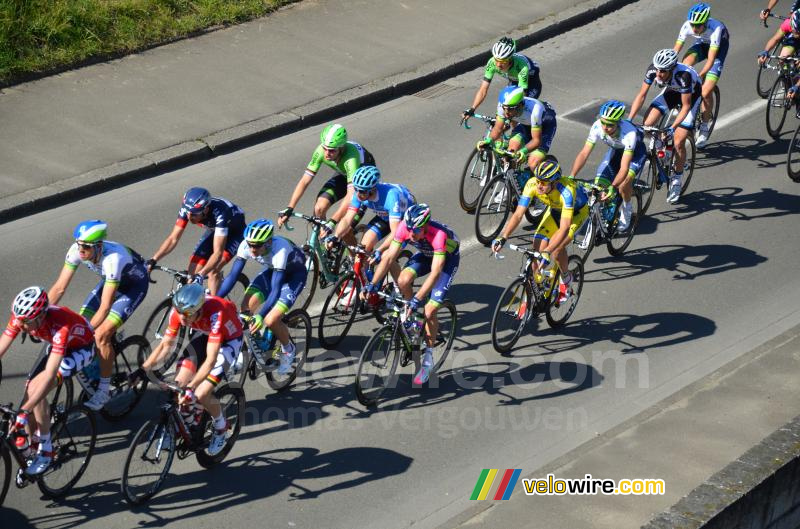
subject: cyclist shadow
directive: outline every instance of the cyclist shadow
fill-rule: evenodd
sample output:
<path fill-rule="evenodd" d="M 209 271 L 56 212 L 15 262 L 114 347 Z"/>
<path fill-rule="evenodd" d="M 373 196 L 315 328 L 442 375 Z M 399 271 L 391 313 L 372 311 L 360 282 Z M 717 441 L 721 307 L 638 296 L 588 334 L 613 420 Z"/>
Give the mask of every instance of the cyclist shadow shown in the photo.
<path fill-rule="evenodd" d="M 669 245 L 655 246 L 633 250 L 619 257 L 611 257 L 599 258 L 594 261 L 600 266 L 587 271 L 584 279 L 586 283 L 623 279 L 659 270 L 667 270 L 674 273 L 672 279 L 677 280 L 690 280 L 707 275 L 718 274 L 741 268 L 753 267 L 766 262 L 767 258 L 748 248 L 725 244 L 709 244 L 707 245 Z"/>
<path fill-rule="evenodd" d="M 31 522 L 31 520 L 21 512 L 15 509 L 6 506 L 2 507 L 3 526 L 6 527 L 18 529 L 27 529 L 36 527 L 36 525 Z"/>
<path fill-rule="evenodd" d="M 653 215 L 660 223 L 680 221 L 708 212 L 720 212 L 729 214 L 732 220 L 752 220 L 756 219 L 782 217 L 787 215 L 800 213 L 800 203 L 796 195 L 783 193 L 771 188 L 762 188 L 759 192 L 745 193 L 738 187 L 721 187 L 701 191 L 689 192 L 674 209 L 659 212 Z"/>
<path fill-rule="evenodd" d="M 770 141 L 759 138 L 746 138 L 713 142 L 708 143 L 703 149 L 698 149 L 695 158 L 695 177 L 699 176 L 697 171 L 707 168 L 723 165 L 730 162 L 744 159 L 757 161 L 757 168 L 773 168 L 786 163 L 785 159 L 788 149 L 791 136 L 796 128 L 785 128 L 779 140 Z M 781 155 L 780 162 L 770 161 L 765 157 Z"/>

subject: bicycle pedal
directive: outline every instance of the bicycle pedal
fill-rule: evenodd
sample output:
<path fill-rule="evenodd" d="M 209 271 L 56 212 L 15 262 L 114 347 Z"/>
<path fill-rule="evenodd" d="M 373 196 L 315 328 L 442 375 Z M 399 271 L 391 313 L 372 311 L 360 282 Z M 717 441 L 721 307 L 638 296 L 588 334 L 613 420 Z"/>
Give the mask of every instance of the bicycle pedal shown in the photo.
<path fill-rule="evenodd" d="M 15 484 L 17 488 L 21 489 L 26 487 L 32 482 L 28 478 L 23 469 L 19 468 L 15 477 Z"/>

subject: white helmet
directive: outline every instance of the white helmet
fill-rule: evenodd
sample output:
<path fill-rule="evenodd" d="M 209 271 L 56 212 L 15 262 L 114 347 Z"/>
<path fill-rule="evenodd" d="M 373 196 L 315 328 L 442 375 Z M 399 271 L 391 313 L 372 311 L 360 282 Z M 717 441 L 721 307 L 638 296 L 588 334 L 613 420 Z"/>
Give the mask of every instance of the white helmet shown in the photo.
<path fill-rule="evenodd" d="M 516 50 L 516 44 L 514 40 L 509 37 L 502 37 L 499 41 L 494 44 L 492 48 L 492 54 L 495 59 L 503 60 L 509 58 Z"/>
<path fill-rule="evenodd" d="M 35 318 L 49 307 L 49 302 L 47 294 L 42 287 L 36 286 L 31 286 L 20 292 L 15 298 L 12 305 L 12 311 L 15 317 L 21 320 L 29 320 Z"/>
<path fill-rule="evenodd" d="M 653 57 L 653 64 L 656 69 L 663 70 L 670 70 L 676 66 L 678 59 L 678 54 L 672 49 L 661 49 Z"/>

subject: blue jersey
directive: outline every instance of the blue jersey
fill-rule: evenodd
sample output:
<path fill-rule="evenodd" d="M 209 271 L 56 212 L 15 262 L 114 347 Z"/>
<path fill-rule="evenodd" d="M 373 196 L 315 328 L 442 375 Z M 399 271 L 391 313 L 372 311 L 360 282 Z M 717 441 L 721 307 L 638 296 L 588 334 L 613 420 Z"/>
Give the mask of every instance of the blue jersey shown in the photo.
<path fill-rule="evenodd" d="M 398 184 L 382 183 L 377 184 L 377 196 L 374 201 L 368 200 L 359 200 L 356 192 L 353 194 L 351 203 L 348 209 L 357 211 L 363 207 L 373 210 L 381 219 L 386 220 L 393 219 L 398 220 L 402 218 L 407 208 L 415 203 L 414 197 L 406 187 Z"/>
<path fill-rule="evenodd" d="M 244 212 L 240 207 L 223 198 L 216 197 L 212 197 L 209 203 L 209 212 L 205 219 L 200 223 L 207 228 L 214 229 L 214 236 L 227 236 L 230 227 L 238 230 L 239 226 L 244 226 Z M 189 220 L 189 213 L 183 206 L 179 211 L 178 218 L 176 224 L 182 227 L 186 226 Z"/>

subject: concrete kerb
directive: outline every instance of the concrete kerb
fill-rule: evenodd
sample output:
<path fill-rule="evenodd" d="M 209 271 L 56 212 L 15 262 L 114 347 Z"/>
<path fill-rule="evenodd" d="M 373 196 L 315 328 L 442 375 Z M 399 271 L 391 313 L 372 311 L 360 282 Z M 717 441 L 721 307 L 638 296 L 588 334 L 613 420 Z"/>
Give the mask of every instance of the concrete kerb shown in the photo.
<path fill-rule="evenodd" d="M 308 104 L 220 131 L 203 138 L 182 143 L 91 171 L 53 184 L 0 199 L 0 225 L 14 220 L 181 168 L 313 126 L 404 96 L 410 95 L 455 76 L 463 74 L 484 64 L 493 41 L 480 44 L 438 60 L 430 62 L 411 72 L 405 72 L 337 93 Z M 584 3 L 545 17 L 510 33 L 522 49 L 586 24 L 636 1 L 632 0 L 590 0 Z"/>

